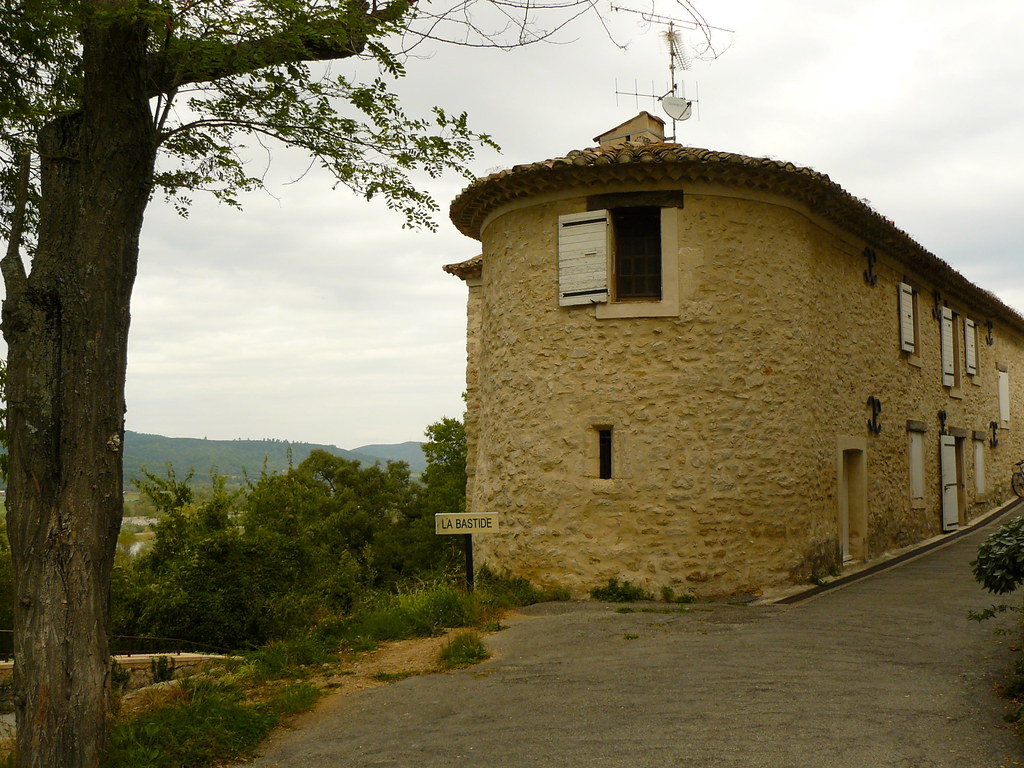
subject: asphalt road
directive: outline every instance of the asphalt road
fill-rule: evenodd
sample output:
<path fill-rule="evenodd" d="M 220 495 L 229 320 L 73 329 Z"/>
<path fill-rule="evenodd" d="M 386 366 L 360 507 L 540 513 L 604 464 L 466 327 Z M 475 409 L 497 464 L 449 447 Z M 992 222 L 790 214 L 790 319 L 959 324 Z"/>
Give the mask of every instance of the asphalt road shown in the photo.
<path fill-rule="evenodd" d="M 523 768 L 759 768 L 975 768 L 1024 765 L 1024 741 L 1001 719 L 1009 707 L 994 688 L 1014 658 L 1007 646 L 1019 636 L 995 636 L 992 625 L 966 621 L 967 611 L 993 602 L 971 578 L 968 564 L 990 526 L 893 568 L 792 605 L 695 606 L 683 613 L 616 612 L 616 606 L 597 603 L 544 604 L 527 609 L 487 640 L 495 658 L 468 670 L 406 679 L 385 687 L 332 699 L 269 744 L 255 768 L 365 768 L 376 766 Z"/>

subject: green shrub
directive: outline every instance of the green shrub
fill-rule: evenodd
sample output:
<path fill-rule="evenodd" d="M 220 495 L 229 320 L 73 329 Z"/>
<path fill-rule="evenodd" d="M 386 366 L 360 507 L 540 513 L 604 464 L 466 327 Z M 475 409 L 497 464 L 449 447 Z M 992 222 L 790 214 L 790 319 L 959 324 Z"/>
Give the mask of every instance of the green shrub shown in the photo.
<path fill-rule="evenodd" d="M 683 604 L 693 603 L 697 601 L 697 597 L 692 593 L 685 593 L 681 595 L 677 595 L 671 587 L 667 586 L 663 586 L 660 591 L 662 601 L 670 603 Z"/>
<path fill-rule="evenodd" d="M 378 602 L 357 613 L 349 624 L 345 632 L 346 642 L 397 640 L 420 636 L 436 635 L 443 629 L 464 626 L 474 623 L 477 617 L 476 605 L 470 596 L 449 584 L 439 583 L 416 590 L 395 595 L 378 597 Z"/>
<path fill-rule="evenodd" d="M 245 655 L 254 673 L 268 678 L 298 674 L 302 667 L 329 663 L 338 659 L 335 643 L 327 639 L 310 634 L 284 640 L 274 641 L 259 649 Z"/>
<path fill-rule="evenodd" d="M 281 687 L 265 702 L 258 704 L 246 702 L 241 688 L 196 677 L 181 680 L 182 697 L 179 701 L 142 715 L 133 720 L 115 724 L 112 730 L 110 749 L 103 768 L 197 768 L 248 756 L 258 744 L 266 738 L 282 717 L 309 710 L 321 695 L 317 686 L 301 682 Z"/>
<path fill-rule="evenodd" d="M 596 588 L 591 591 L 591 597 L 597 600 L 608 602 L 629 602 L 653 599 L 653 595 L 639 586 L 635 586 L 627 580 L 620 581 L 614 577 L 609 579 L 606 586 Z"/>
<path fill-rule="evenodd" d="M 205 765 L 250 753 L 268 734 L 277 721 L 276 713 L 243 703 L 239 690 L 214 684 L 182 681 L 184 700 L 180 703 L 155 710 L 130 721 L 115 725 L 111 734 L 110 750 L 104 768 L 182 768 Z"/>
<path fill-rule="evenodd" d="M 132 677 L 130 670 L 120 664 L 112 658 L 111 663 L 111 685 L 114 691 L 119 692 L 126 690 L 131 681 Z"/>
<path fill-rule="evenodd" d="M 157 656 L 151 658 L 150 662 L 151 678 L 151 682 L 155 684 L 172 680 L 175 673 L 175 661 L 167 656 Z"/>
<path fill-rule="evenodd" d="M 525 606 L 540 602 L 568 600 L 570 595 L 567 590 L 560 588 L 541 590 L 524 577 L 515 576 L 508 572 L 497 573 L 485 564 L 476 573 L 476 596 L 483 604 L 499 608 L 509 608 Z"/>
<path fill-rule="evenodd" d="M 440 651 L 439 658 L 442 664 L 449 669 L 463 668 L 486 660 L 491 655 L 484 645 L 479 634 L 475 631 L 459 632 L 451 638 Z"/>
<path fill-rule="evenodd" d="M 1013 591 L 1024 582 L 1024 516 L 1020 516 L 1000 526 L 980 545 L 976 559 L 971 564 L 975 578 L 989 591 L 998 594 L 1005 594 Z"/>
<path fill-rule="evenodd" d="M 310 710 L 321 696 L 322 692 L 317 686 L 306 682 L 299 682 L 283 687 L 275 691 L 272 697 L 263 707 L 281 716 L 287 716 L 301 713 Z"/>

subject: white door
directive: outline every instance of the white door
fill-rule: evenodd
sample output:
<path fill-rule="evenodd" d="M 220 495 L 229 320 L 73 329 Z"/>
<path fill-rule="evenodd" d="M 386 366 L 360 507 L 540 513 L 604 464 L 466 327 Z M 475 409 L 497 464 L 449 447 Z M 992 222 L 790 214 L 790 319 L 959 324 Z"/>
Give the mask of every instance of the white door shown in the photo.
<path fill-rule="evenodd" d="M 959 488 L 956 445 L 956 438 L 949 435 L 940 435 L 940 453 L 942 496 L 942 528 L 944 532 L 954 530 L 959 526 Z"/>

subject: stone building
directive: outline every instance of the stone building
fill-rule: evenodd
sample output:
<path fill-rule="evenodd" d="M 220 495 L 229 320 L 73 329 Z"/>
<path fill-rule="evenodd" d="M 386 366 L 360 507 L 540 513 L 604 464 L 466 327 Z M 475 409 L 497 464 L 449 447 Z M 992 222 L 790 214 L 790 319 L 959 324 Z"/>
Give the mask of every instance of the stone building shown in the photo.
<path fill-rule="evenodd" d="M 662 586 L 707 597 L 752 592 L 809 579 L 955 529 L 1008 498 L 1011 465 L 1023 456 L 1024 319 L 989 292 L 974 285 L 878 213 L 818 172 L 787 163 L 665 143 L 662 121 L 643 113 L 595 140 L 599 146 L 492 174 L 467 187 L 451 205 L 451 218 L 461 232 L 482 242 L 482 256 L 445 268 L 468 284 L 468 509 L 499 513 L 500 532 L 475 538 L 477 561 L 580 594 L 619 576 L 657 592 Z"/>

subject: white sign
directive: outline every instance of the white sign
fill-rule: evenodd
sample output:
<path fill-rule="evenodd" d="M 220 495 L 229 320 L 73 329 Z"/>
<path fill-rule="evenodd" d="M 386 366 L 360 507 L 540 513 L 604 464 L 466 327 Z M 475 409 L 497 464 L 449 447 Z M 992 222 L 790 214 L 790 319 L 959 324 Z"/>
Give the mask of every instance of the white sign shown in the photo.
<path fill-rule="evenodd" d="M 435 515 L 435 534 L 466 534 L 492 532 L 498 530 L 498 517 L 496 513 L 441 513 Z"/>

